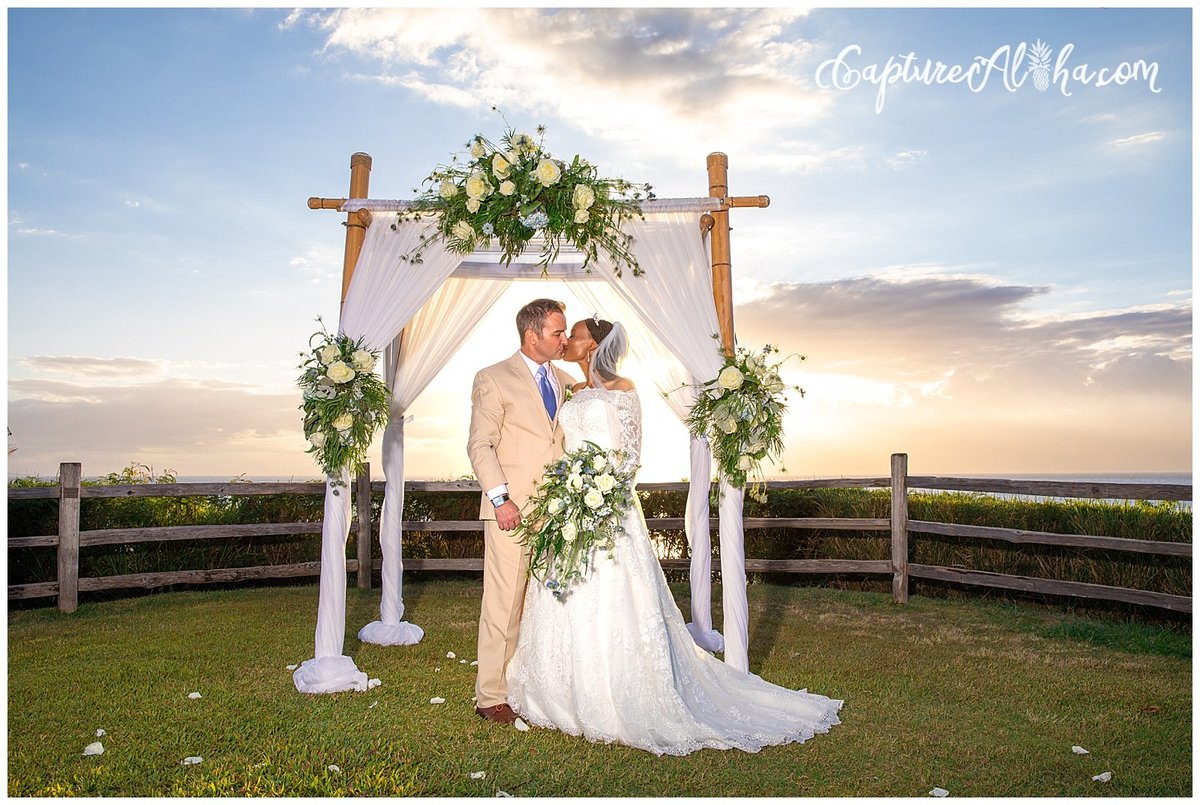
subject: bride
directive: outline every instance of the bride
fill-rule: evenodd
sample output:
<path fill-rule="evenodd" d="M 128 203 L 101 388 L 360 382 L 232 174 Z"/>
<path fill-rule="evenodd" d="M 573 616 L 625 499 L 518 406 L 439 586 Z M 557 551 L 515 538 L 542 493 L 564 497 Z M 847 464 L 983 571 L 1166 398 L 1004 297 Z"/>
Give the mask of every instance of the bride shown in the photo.
<path fill-rule="evenodd" d="M 670 593 L 635 495 L 611 554 L 595 557 L 582 578 L 573 581 L 561 600 L 535 579 L 530 578 L 518 645 L 507 670 L 508 703 L 525 721 L 599 742 L 615 742 L 660 754 L 683 755 L 702 748 L 756 750 L 765 746 L 804 741 L 838 723 L 842 701 L 772 685 L 755 675 L 739 672 L 696 646 Z M 559 413 L 568 452 L 590 440 L 606 450 L 624 450 L 636 465 L 641 447 L 641 409 L 634 385 L 616 371 L 629 346 L 623 326 L 594 318 L 575 323 L 563 359 L 579 361 L 586 377 Z"/>

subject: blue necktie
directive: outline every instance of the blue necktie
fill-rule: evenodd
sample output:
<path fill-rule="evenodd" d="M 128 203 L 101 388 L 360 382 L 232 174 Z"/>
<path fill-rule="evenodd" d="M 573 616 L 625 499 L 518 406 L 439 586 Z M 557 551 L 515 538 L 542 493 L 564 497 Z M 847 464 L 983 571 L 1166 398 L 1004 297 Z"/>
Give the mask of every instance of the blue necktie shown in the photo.
<path fill-rule="evenodd" d="M 545 407 L 549 417 L 553 419 L 555 415 L 557 407 L 557 403 L 554 390 L 550 383 L 547 373 L 546 365 L 539 366 L 537 374 L 539 390 Z"/>

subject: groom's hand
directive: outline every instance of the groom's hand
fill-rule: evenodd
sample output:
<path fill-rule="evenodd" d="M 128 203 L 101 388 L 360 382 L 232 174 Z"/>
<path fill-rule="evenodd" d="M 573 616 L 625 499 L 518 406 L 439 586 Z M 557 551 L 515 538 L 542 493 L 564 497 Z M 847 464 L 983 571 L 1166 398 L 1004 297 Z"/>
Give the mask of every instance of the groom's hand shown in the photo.
<path fill-rule="evenodd" d="M 510 531 L 516 528 L 519 524 L 521 520 L 520 510 L 514 501 L 509 500 L 495 510 L 497 523 L 498 527 L 503 531 Z"/>

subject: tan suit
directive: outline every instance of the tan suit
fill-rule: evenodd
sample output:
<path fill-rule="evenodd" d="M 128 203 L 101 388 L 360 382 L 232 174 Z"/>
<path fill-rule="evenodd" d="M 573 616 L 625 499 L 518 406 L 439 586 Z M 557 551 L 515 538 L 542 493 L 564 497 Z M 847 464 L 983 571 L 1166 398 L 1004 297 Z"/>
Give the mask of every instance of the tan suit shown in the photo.
<path fill-rule="evenodd" d="M 519 351 L 508 359 L 478 372 L 473 383 L 471 418 L 467 452 L 477 478 L 483 490 L 480 512 L 485 527 L 484 586 L 479 627 L 476 705 L 482 709 L 506 702 L 505 669 L 516 647 L 525 594 L 529 557 L 527 549 L 510 532 L 500 531 L 487 491 L 506 483 L 510 497 L 522 510 L 542 478 L 545 465 L 563 455 L 563 433 L 556 419 L 549 419 L 535 379 Z M 570 375 L 554 367 L 552 378 L 561 408 L 562 387 L 575 381 Z"/>

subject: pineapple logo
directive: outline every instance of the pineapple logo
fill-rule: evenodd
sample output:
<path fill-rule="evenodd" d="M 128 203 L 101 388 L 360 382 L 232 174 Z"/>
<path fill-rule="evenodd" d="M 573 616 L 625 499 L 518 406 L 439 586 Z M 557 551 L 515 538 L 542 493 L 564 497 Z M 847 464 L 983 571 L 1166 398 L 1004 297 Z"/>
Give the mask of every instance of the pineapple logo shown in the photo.
<path fill-rule="evenodd" d="M 1043 92 L 1049 87 L 1051 48 L 1039 39 L 1030 53 L 1032 62 L 1028 69 L 1033 75 L 1034 85 L 1039 92 Z"/>

